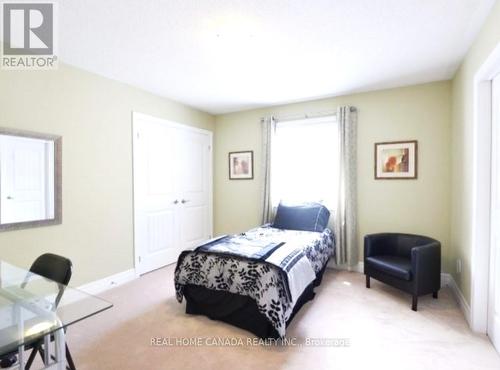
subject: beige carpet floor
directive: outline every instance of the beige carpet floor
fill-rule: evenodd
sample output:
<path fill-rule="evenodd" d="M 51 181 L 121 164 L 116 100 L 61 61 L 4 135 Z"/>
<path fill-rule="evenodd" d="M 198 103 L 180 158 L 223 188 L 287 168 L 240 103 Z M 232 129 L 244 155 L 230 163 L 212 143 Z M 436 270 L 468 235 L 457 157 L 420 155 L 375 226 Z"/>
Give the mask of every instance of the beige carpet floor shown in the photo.
<path fill-rule="evenodd" d="M 364 275 L 351 272 L 328 270 L 314 300 L 305 305 L 288 329 L 288 336 L 292 338 L 343 338 L 349 340 L 349 347 L 292 346 L 278 347 L 245 345 L 241 346 L 151 346 L 151 338 L 158 337 L 174 343 L 177 338 L 234 338 L 240 338 L 244 343 L 253 336 L 242 330 L 201 316 L 191 316 L 184 313 L 185 305 L 175 301 L 173 282 L 173 266 L 168 266 L 127 284 L 108 291 L 100 296 L 115 303 L 113 309 L 74 325 L 68 331 L 68 342 L 79 370 L 138 369 L 330 369 L 451 369 L 455 370 L 500 369 L 500 358 L 486 337 L 471 333 L 448 288 L 442 289 L 438 301 L 429 296 L 420 298 L 418 313 L 410 310 L 410 296 L 372 280 L 372 289 L 364 288 Z"/>

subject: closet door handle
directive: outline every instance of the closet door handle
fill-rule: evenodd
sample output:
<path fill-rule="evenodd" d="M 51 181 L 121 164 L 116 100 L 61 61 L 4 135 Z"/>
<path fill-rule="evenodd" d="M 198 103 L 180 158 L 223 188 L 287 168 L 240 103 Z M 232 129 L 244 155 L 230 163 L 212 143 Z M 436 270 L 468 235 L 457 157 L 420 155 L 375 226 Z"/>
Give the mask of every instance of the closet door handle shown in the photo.
<path fill-rule="evenodd" d="M 179 203 L 178 199 L 177 201 L 176 199 L 173 203 L 174 205 L 175 203 L 175 205 Z"/>
<path fill-rule="evenodd" d="M 181 202 L 183 204 L 187 203 L 190 201 L 188 200 L 182 199 Z"/>

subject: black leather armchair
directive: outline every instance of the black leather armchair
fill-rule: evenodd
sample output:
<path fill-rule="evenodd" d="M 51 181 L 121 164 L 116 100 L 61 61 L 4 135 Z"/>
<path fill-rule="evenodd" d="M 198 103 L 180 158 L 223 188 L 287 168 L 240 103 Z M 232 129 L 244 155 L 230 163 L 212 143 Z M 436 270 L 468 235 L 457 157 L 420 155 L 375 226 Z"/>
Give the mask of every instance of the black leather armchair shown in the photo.
<path fill-rule="evenodd" d="M 437 298 L 440 287 L 441 263 L 441 246 L 440 242 L 431 238 L 417 235 L 393 233 L 382 233 L 366 235 L 364 241 L 364 272 L 366 276 L 366 287 L 370 289 L 370 277 L 407 292 L 413 296 L 412 310 L 417 311 L 418 297 L 424 295 L 432 293 L 434 298 Z"/>

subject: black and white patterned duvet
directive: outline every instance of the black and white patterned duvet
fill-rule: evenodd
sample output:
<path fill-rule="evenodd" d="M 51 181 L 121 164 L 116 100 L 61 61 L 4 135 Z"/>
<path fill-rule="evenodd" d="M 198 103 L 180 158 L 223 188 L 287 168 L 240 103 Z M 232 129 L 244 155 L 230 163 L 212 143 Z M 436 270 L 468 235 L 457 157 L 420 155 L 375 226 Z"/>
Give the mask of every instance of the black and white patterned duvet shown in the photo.
<path fill-rule="evenodd" d="M 188 284 L 202 286 L 214 290 L 222 290 L 253 298 L 256 302 L 260 312 L 267 317 L 280 336 L 285 336 L 286 323 L 293 311 L 293 305 L 286 292 L 286 283 L 278 269 L 268 264 L 234 257 L 191 251 L 178 261 L 175 273 L 175 284 L 177 300 L 182 303 L 184 286 Z M 283 242 L 300 243 L 316 274 L 320 272 L 334 252 L 334 239 L 332 231 L 326 228 L 322 233 L 305 231 L 284 230 L 263 226 L 244 233 L 246 237 L 278 243 Z"/>

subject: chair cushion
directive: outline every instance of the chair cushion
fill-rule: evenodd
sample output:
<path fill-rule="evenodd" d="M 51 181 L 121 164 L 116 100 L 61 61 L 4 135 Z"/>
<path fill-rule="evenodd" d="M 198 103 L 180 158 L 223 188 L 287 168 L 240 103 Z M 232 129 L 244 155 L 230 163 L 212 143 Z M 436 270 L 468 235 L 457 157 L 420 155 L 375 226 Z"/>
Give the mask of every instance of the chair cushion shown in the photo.
<path fill-rule="evenodd" d="M 409 281 L 411 280 L 411 260 L 403 257 L 384 255 L 379 256 L 366 257 L 366 263 L 370 265 L 370 267 L 383 272 L 394 277 L 404 280 Z"/>

